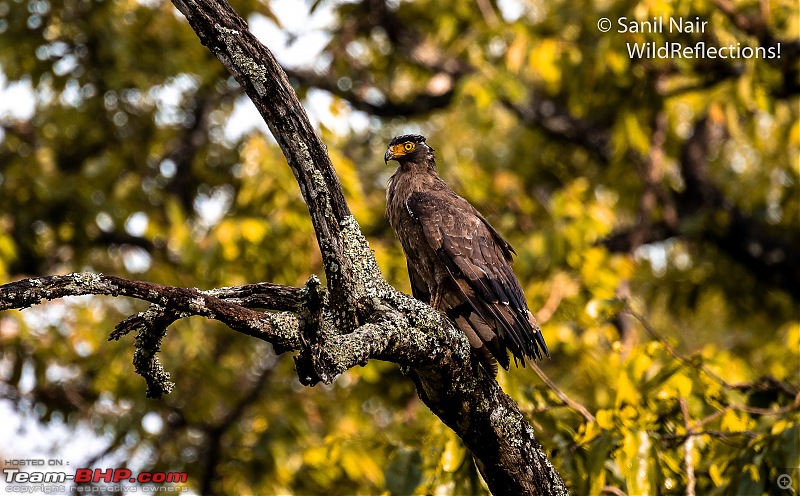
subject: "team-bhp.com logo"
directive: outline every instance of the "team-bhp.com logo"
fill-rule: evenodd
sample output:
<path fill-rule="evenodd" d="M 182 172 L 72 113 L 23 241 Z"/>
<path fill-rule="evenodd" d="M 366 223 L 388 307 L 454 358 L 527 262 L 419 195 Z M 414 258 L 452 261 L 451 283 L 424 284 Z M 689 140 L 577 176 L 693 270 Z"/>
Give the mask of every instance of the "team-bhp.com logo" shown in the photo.
<path fill-rule="evenodd" d="M 163 488 L 154 487 L 153 484 L 181 484 L 187 482 L 187 474 L 183 472 L 141 472 L 134 474 L 131 470 L 124 468 L 93 469 L 85 468 L 79 468 L 73 474 L 65 471 L 23 471 L 18 468 L 3 468 L 4 481 L 9 485 L 5 488 L 6 492 L 15 493 L 59 493 L 69 490 L 74 490 L 78 492 L 94 492 L 98 489 L 97 484 L 109 484 L 113 486 L 101 486 L 104 490 L 118 493 L 127 492 L 148 492 L 163 491 Z M 169 487 L 174 492 L 187 491 L 187 487 Z M 138 484 L 148 484 L 151 486 L 122 486 L 124 482 Z M 94 486 L 80 486 L 80 484 L 93 484 Z M 72 484 L 69 488 L 65 484 Z"/>

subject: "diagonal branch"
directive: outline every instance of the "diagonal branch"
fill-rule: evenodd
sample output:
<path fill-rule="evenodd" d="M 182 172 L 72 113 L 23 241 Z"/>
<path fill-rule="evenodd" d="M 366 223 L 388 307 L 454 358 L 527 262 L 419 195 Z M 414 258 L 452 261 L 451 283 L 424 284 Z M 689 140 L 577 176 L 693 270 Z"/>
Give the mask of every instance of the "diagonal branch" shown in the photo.
<path fill-rule="evenodd" d="M 584 406 L 568 396 L 545 374 L 537 364 L 532 363 L 531 366 L 534 371 L 541 379 L 568 407 L 582 415 L 587 422 L 595 422 L 596 420 L 595 416 Z"/>
<path fill-rule="evenodd" d="M 333 300 L 346 308 L 346 295 L 350 285 L 356 283 L 357 277 L 353 274 L 351 261 L 346 256 L 346 242 L 342 237 L 340 224 L 351 216 L 339 181 L 323 143 L 315 133 L 308 117 L 290 84 L 285 73 L 269 50 L 250 33 L 244 20 L 224 1 L 207 1 L 175 0 L 174 4 L 187 19 L 203 44 L 208 47 L 242 86 L 270 128 L 299 184 L 304 201 L 307 205 L 322 253 L 324 267 Z M 354 309 L 349 316 L 351 327 L 355 322 Z"/>

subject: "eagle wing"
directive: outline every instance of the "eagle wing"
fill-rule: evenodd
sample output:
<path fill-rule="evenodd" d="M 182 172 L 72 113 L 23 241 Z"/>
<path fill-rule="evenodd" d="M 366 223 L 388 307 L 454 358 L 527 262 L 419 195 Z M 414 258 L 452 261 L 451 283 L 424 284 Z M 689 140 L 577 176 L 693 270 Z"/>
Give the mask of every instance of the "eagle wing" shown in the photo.
<path fill-rule="evenodd" d="M 509 363 L 506 348 L 511 351 L 516 360 L 524 361 L 524 357 L 541 359 L 548 351 L 540 331 L 527 307 L 521 287 L 510 266 L 513 249 L 472 205 L 462 198 L 449 191 L 415 192 L 408 197 L 406 207 L 412 219 L 419 224 L 426 240 L 446 269 L 450 279 L 441 296 L 441 306 L 448 316 L 468 337 L 473 348 L 477 349 L 482 362 L 491 366 L 492 356 L 507 370 Z M 409 264 L 412 286 L 416 286 L 413 273 Z"/>

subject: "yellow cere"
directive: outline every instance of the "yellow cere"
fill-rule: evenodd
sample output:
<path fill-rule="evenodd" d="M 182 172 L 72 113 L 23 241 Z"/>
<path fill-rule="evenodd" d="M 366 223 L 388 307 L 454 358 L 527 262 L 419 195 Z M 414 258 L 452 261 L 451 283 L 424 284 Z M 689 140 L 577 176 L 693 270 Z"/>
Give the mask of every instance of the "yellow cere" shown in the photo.
<path fill-rule="evenodd" d="M 411 152 L 415 149 L 415 144 L 412 142 L 405 142 L 405 143 L 392 146 L 391 149 L 392 154 L 396 157 L 402 156 Z"/>

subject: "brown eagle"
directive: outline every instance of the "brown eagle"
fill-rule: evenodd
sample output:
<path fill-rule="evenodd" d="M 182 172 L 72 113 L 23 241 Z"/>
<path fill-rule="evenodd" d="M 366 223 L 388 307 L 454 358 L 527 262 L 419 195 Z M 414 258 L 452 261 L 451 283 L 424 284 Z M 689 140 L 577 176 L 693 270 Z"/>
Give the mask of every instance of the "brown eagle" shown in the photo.
<path fill-rule="evenodd" d="M 395 137 L 390 143 L 384 157 L 385 161 L 396 160 L 400 165 L 388 182 L 386 212 L 390 224 L 401 242 L 407 261 L 413 296 L 441 311 L 467 336 L 478 360 L 489 372 L 496 373 L 496 360 L 505 370 L 509 368 L 507 349 L 525 366 L 525 357 L 540 359 L 549 353 L 541 332 L 528 308 L 520 285 L 511 268 L 513 249 L 477 210 L 463 198 L 454 193 L 436 173 L 434 150 L 426 144 L 426 137 L 411 134 Z"/>

